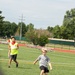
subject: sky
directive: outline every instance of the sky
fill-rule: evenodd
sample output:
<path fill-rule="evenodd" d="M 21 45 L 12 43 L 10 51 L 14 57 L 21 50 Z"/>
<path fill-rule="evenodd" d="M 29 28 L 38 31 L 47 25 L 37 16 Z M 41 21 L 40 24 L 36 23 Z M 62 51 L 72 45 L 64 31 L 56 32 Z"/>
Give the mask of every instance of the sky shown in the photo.
<path fill-rule="evenodd" d="M 23 22 L 27 25 L 31 23 L 34 25 L 34 28 L 40 29 L 38 28 L 47 29 L 48 26 L 53 27 L 57 25 L 60 25 L 61 26 L 63 22 L 64 16 L 65 15 L 67 10 L 71 10 L 71 9 L 75 8 L 75 0 L 0 0 L 0 9 L 2 12 L 2 16 L 3 16 L 6 18 L 3 20 L 7 21 L 14 22 L 18 24 L 20 21 L 21 23 L 22 16 L 23 14 Z"/>

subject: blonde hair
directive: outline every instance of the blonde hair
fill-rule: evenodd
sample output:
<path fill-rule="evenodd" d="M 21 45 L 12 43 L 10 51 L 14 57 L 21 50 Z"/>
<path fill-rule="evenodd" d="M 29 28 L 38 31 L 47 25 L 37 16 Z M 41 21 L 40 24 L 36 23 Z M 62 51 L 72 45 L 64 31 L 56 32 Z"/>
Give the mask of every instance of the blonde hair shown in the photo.
<path fill-rule="evenodd" d="M 42 50 L 42 52 L 46 51 L 47 53 L 47 48 L 43 47 Z"/>

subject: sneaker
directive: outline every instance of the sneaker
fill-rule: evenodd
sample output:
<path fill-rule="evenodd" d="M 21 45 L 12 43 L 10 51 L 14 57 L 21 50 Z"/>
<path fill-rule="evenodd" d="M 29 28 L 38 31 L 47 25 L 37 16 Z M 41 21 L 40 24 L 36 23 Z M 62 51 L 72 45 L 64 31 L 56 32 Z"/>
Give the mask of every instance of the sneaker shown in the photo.
<path fill-rule="evenodd" d="M 7 67 L 10 68 L 10 66 Z"/>
<path fill-rule="evenodd" d="M 18 67 L 18 64 L 16 64 L 16 67 Z"/>

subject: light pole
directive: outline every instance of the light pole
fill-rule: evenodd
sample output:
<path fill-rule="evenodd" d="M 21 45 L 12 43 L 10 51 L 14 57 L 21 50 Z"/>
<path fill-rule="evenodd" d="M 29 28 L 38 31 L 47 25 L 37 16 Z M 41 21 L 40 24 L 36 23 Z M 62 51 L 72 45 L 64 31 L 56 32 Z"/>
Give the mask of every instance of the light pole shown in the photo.
<path fill-rule="evenodd" d="M 21 20 L 20 32 L 20 41 L 22 37 L 22 27 L 23 17 L 23 13 L 22 16 L 20 20 Z"/>

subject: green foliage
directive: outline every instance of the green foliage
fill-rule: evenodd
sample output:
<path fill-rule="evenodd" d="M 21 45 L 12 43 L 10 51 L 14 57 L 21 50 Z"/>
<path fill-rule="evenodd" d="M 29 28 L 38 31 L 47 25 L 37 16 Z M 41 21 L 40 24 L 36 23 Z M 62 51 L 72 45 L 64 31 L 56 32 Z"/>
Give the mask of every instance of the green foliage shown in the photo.
<path fill-rule="evenodd" d="M 34 30 L 34 25 L 31 23 L 27 25 L 27 31 L 30 30 L 28 31 Z"/>
<path fill-rule="evenodd" d="M 13 22 L 13 23 L 8 22 L 10 21 L 4 21 L 3 26 L 3 30 L 2 34 L 3 32 L 2 36 L 6 36 L 10 37 L 10 36 L 15 34 L 17 29 L 17 25 Z"/>
<path fill-rule="evenodd" d="M 5 21 L 3 25 L 3 35 L 1 36 L 6 36 L 7 34 L 8 37 L 11 36 L 11 23 L 9 21 Z"/>
<path fill-rule="evenodd" d="M 53 27 L 48 26 L 47 29 L 50 33 L 51 32 L 53 31 Z"/>
<path fill-rule="evenodd" d="M 62 26 L 59 27 L 59 25 L 56 25 L 53 29 L 52 34 L 53 32 L 53 37 L 56 38 L 68 39 L 72 39 L 73 40 L 75 36 L 75 7 L 73 10 L 72 8 L 69 12 L 69 10 L 65 12 L 67 13 L 65 14 Z"/>
<path fill-rule="evenodd" d="M 19 27 L 18 31 L 19 35 L 22 29 L 22 36 L 25 36 L 26 31 L 27 33 L 27 28 L 25 23 L 21 22 L 18 24 L 18 29 Z M 21 27 L 21 25 L 22 25 L 22 26 Z"/>
<path fill-rule="evenodd" d="M 41 35 L 38 41 L 38 44 L 41 46 L 45 46 L 49 41 L 47 36 L 43 35 Z"/>
<path fill-rule="evenodd" d="M 2 11 L 0 11 L 0 35 L 1 37 L 3 34 L 3 21 L 4 17 L 1 15 L 2 13 Z"/>
<path fill-rule="evenodd" d="M 16 23 L 12 22 L 14 23 L 10 23 L 9 21 L 3 21 L 4 17 L 0 15 L 0 32 L 0 36 L 3 37 L 7 36 L 10 37 L 11 35 L 15 35 L 16 30 L 17 32 L 17 27 Z M 0 13 L 1 15 L 2 11 L 0 11 Z"/>
<path fill-rule="evenodd" d="M 32 41 L 34 45 L 38 45 L 38 38 L 36 34 L 35 34 L 32 39 L 31 41 Z"/>
<path fill-rule="evenodd" d="M 12 24 L 11 22 L 11 35 L 15 35 L 16 32 L 18 28 L 17 24 L 13 22 Z"/>
<path fill-rule="evenodd" d="M 41 30 L 28 30 L 25 36 L 27 38 L 35 45 L 46 46 L 44 45 L 48 43 L 48 41 L 49 33 L 47 31 Z"/>
<path fill-rule="evenodd" d="M 26 34 L 25 33 L 25 37 L 29 39 L 34 45 L 37 45 L 38 43 L 38 37 L 36 32 L 35 34 L 35 30 L 28 30 Z"/>
<path fill-rule="evenodd" d="M 31 23 L 26 26 L 27 25 L 22 22 L 21 24 L 21 22 L 17 25 L 16 23 L 12 23 L 8 21 L 3 21 L 4 17 L 1 15 L 2 13 L 2 11 L 0 11 L 0 34 L 1 37 L 6 36 L 12 36 L 10 35 L 20 36 L 21 26 L 22 24 L 22 36 L 24 37 L 25 36 L 32 42 L 34 43 L 32 44 L 38 44 L 38 38 L 40 38 L 42 34 L 43 36 L 44 34 L 48 37 L 53 38 L 51 37 L 55 38 L 70 39 L 72 39 L 72 41 L 75 37 L 75 8 L 72 9 L 65 12 L 67 13 L 65 13 L 63 21 L 62 26 L 57 25 L 54 27 L 52 27 L 48 26 L 47 30 L 43 29 L 45 30 L 40 29 L 38 30 L 34 29 L 34 25 Z"/>
<path fill-rule="evenodd" d="M 64 17 L 63 26 L 62 24 L 61 31 L 62 33 L 61 34 L 63 39 L 74 39 L 75 35 L 75 9 L 71 9 L 69 12 L 69 10 L 67 11 L 65 16 Z M 62 29 L 63 27 L 63 31 Z"/>
<path fill-rule="evenodd" d="M 56 25 L 53 29 L 53 37 L 56 38 L 60 38 L 61 31 L 59 25 Z"/>

